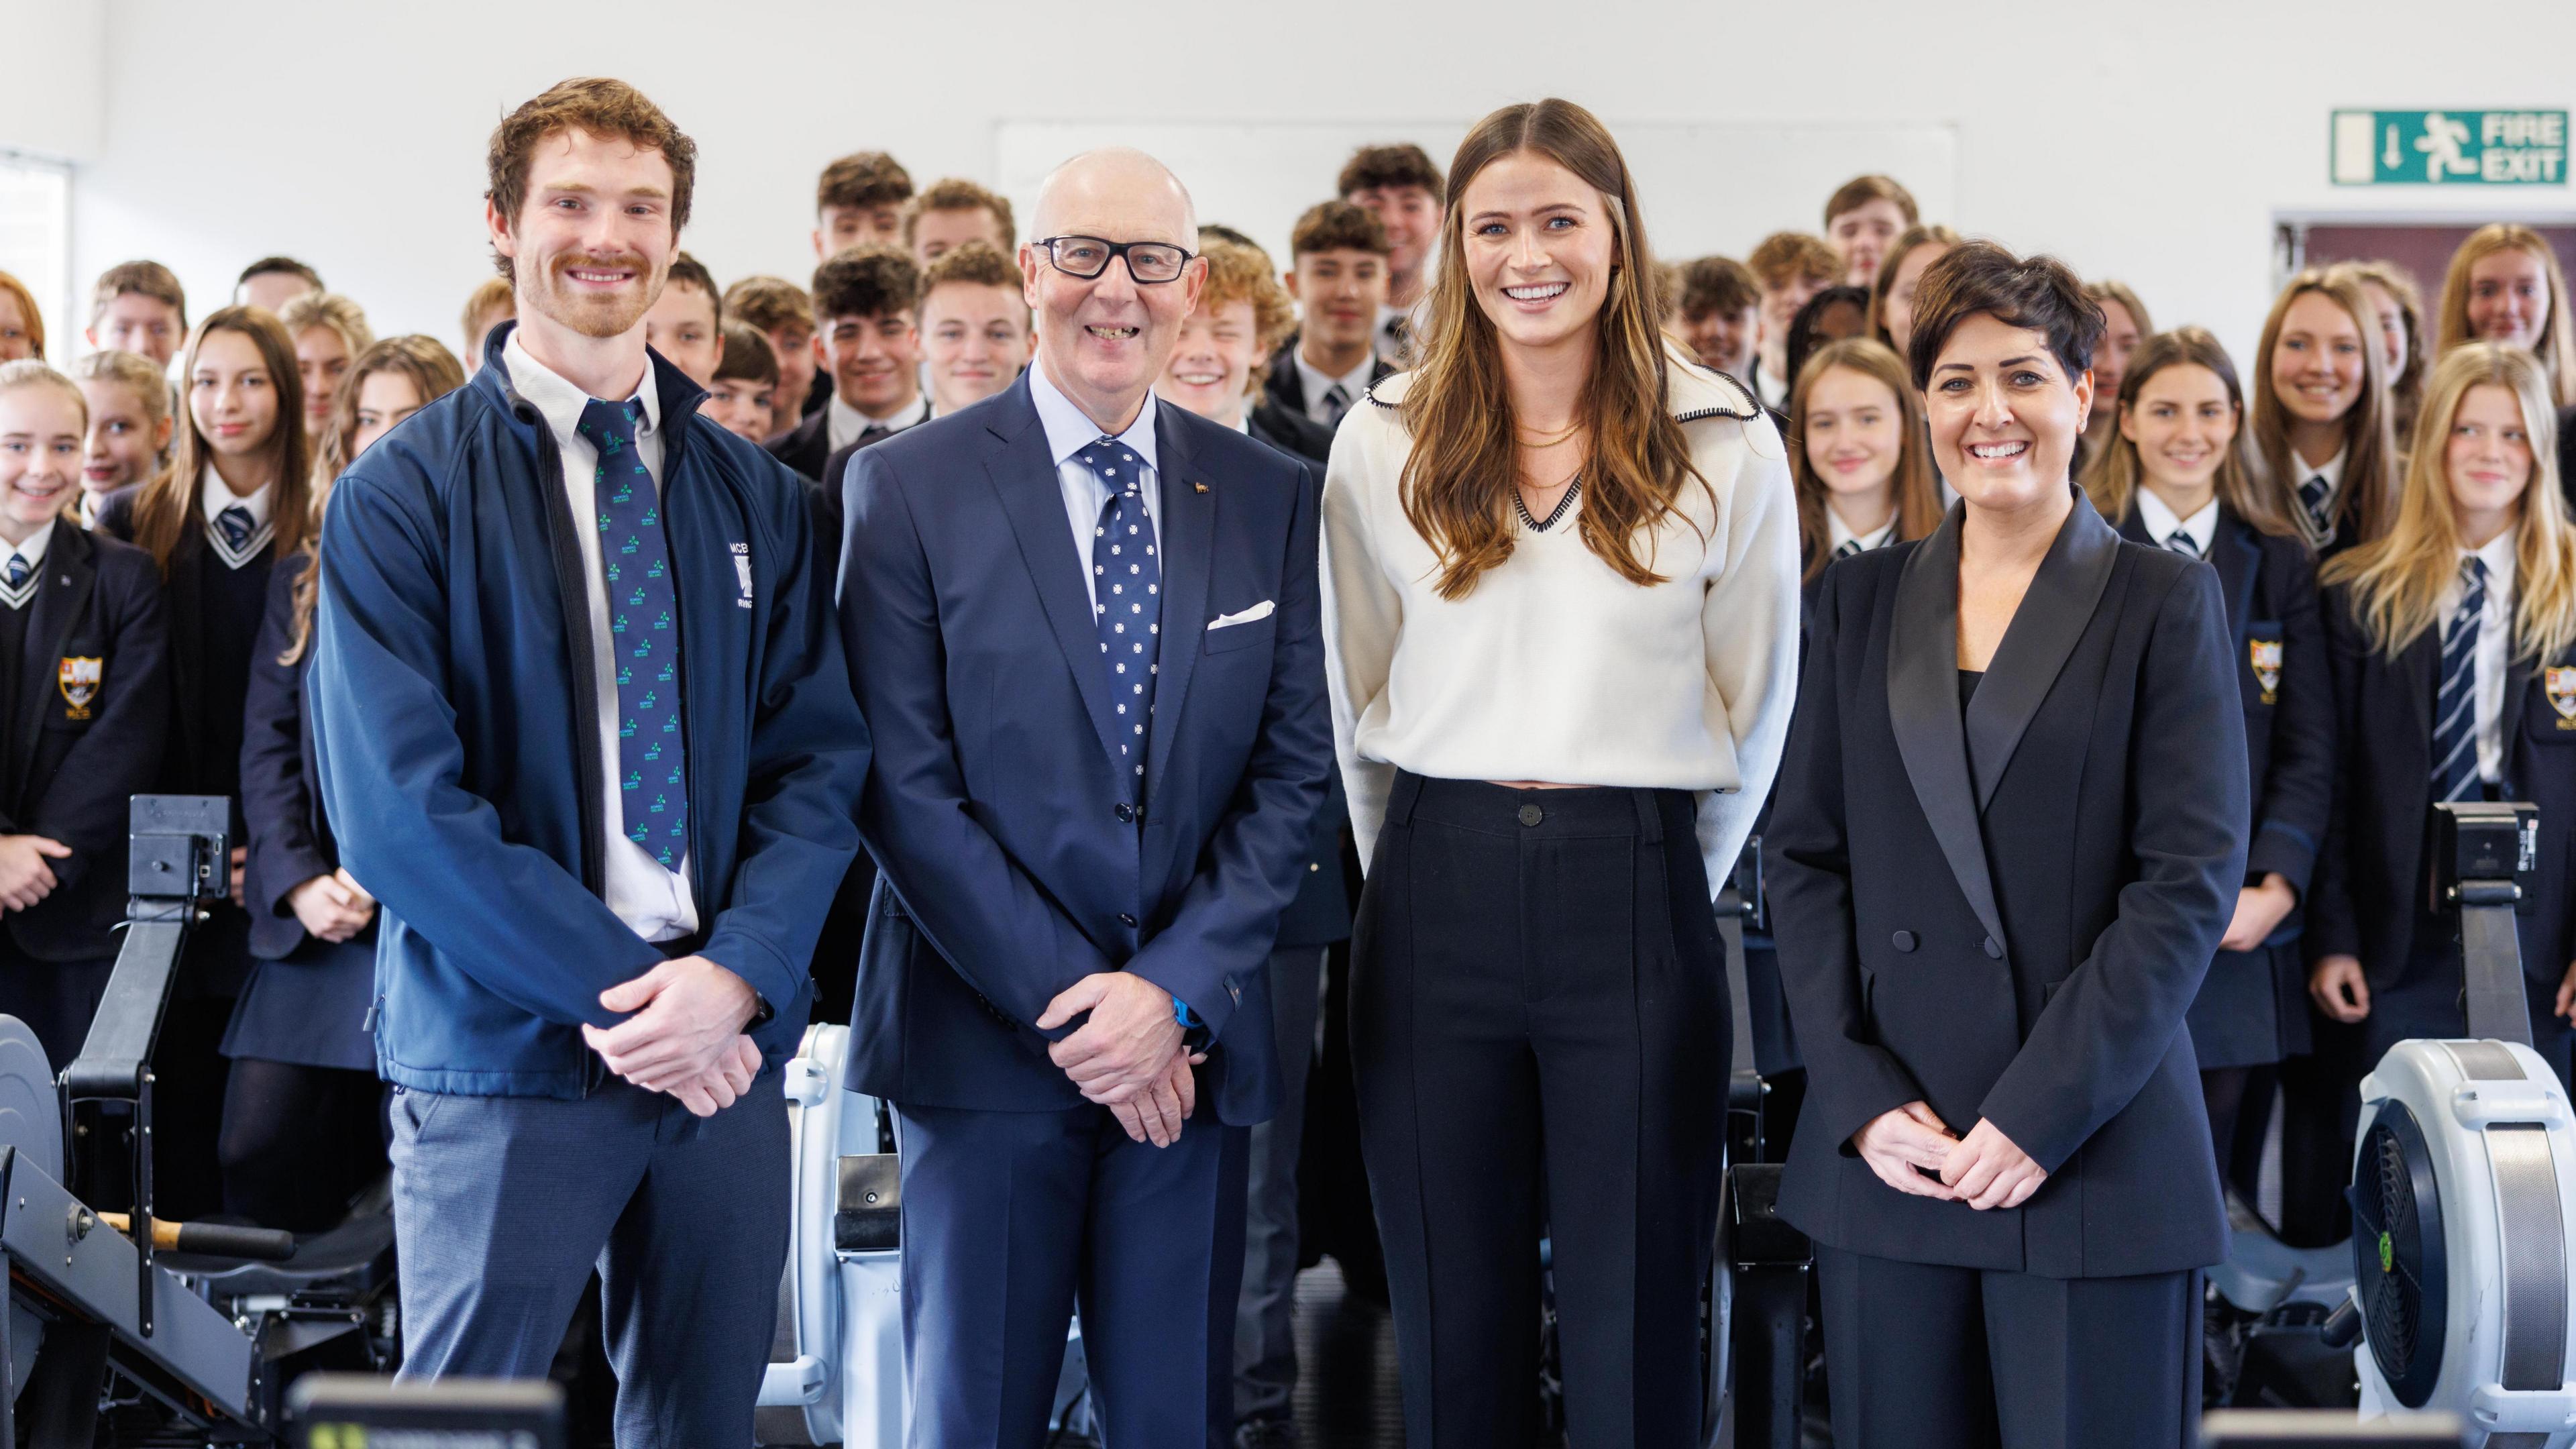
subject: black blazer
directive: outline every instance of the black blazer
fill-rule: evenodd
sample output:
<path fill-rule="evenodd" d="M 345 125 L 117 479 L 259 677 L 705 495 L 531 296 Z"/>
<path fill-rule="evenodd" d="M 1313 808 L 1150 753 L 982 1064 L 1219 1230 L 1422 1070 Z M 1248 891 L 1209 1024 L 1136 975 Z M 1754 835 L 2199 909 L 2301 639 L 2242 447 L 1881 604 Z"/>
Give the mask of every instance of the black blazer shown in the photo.
<path fill-rule="evenodd" d="M 2439 630 L 2429 629 L 2393 658 L 2371 646 L 2354 613 L 2351 587 L 2341 583 L 2324 589 L 2323 606 L 2341 750 L 2332 816 L 2309 910 L 2306 950 L 2310 962 L 2335 953 L 2358 956 L 2373 987 L 2393 985 L 2408 964 L 2418 915 L 2429 907 L 2425 852 L 2430 829 L 2432 713 L 2440 656 Z M 2576 718 L 2560 712 L 2537 667 L 2517 660 L 2507 676 L 2502 722 L 2505 726 L 2504 797 L 2538 805 L 2540 881 L 2535 910 L 2516 919 L 2525 973 L 2533 979 L 2556 983 L 2576 953 L 2570 934 L 2571 875 L 2576 875 Z M 2576 662 L 2576 650 L 2548 662 L 2561 668 Z M 2566 691 L 2570 709 L 2576 711 L 2576 684 Z"/>
<path fill-rule="evenodd" d="M 770 454 L 811 483 L 819 483 L 826 478 L 825 468 L 832 450 L 828 445 L 829 406 L 805 415 L 798 423 L 768 440 L 763 446 Z"/>
<path fill-rule="evenodd" d="M 59 522 L 47 546 L 39 590 L 29 602 L 25 652 L 16 662 L 19 696 L 10 755 L 0 766 L 0 833 L 41 834 L 73 848 L 74 856 L 50 862 L 58 882 L 56 891 L 30 910 L 0 916 L 20 952 L 37 959 L 70 962 L 112 956 L 118 948 L 111 930 L 126 913 L 129 797 L 155 788 L 171 714 L 169 660 L 158 572 L 144 550 Z M 86 692 L 77 676 L 86 666 L 95 661 L 99 679 Z"/>
<path fill-rule="evenodd" d="M 203 782 L 228 772 L 214 769 L 205 698 L 205 622 L 198 607 L 210 550 L 205 523 L 191 493 L 187 514 L 160 593 L 167 598 L 183 602 L 165 612 L 168 652 L 168 694 L 173 710 L 161 769 L 152 787 L 175 793 L 208 793 Z M 138 483 L 112 492 L 101 504 L 96 533 L 131 544 L 142 486 Z M 273 570 L 274 544 L 269 545 L 270 562 L 245 565 Z"/>
<path fill-rule="evenodd" d="M 1292 334 L 1272 356 L 1264 388 L 1267 403 L 1310 423 L 1297 354 L 1301 334 Z M 1381 356 L 1373 356 L 1369 384 L 1372 388 L 1398 371 Z M 1352 398 L 1355 407 L 1362 399 Z"/>
<path fill-rule="evenodd" d="M 808 476 L 810 512 L 815 526 L 816 581 L 825 590 L 824 601 L 828 610 L 836 588 L 844 511 L 844 492 L 851 460 L 862 449 L 893 437 L 891 433 L 858 440 L 830 453 L 818 473 Z M 862 852 L 858 862 L 863 865 L 867 857 Z M 824 416 L 818 413 L 809 423 Z M 818 426 L 817 438 L 824 436 Z"/>
<path fill-rule="evenodd" d="M 1274 398 L 1266 398 L 1260 405 L 1251 409 L 1247 418 L 1247 432 L 1255 439 L 1314 465 L 1319 473 L 1328 462 L 1335 429 L 1316 422 L 1301 410 L 1285 407 Z"/>
<path fill-rule="evenodd" d="M 2194 1056 L 2182 1024 L 2236 901 L 2250 812 L 2240 713 L 2217 575 L 2174 553 L 2124 544 L 2080 494 L 1969 706 L 1961 710 L 1955 661 L 1959 505 L 1930 537 L 1837 562 L 1820 593 L 1766 852 L 1775 937 L 1810 1083 L 1782 1183 L 1782 1212 L 1817 1239 L 1871 1256 L 2072 1278 L 2176 1271 L 2221 1261 L 2229 1245 Z M 1920 1098 L 1961 1136 L 1986 1118 L 2053 1175 L 2021 1209 L 1986 1211 L 1899 1193 L 1880 1182 L 1848 1144 L 1868 1121 Z"/>
<path fill-rule="evenodd" d="M 283 959 L 303 943 L 306 933 L 286 898 L 297 886 L 339 867 L 339 853 L 316 784 L 320 777 L 311 732 L 305 727 L 304 688 L 314 655 L 310 646 L 294 665 L 277 662 L 293 639 L 293 594 L 308 565 L 301 552 L 279 561 L 270 579 L 267 606 L 253 655 L 245 705 L 245 729 L 241 765 L 241 796 L 246 825 L 245 897 L 251 919 L 250 943 L 253 954 L 264 959 Z"/>

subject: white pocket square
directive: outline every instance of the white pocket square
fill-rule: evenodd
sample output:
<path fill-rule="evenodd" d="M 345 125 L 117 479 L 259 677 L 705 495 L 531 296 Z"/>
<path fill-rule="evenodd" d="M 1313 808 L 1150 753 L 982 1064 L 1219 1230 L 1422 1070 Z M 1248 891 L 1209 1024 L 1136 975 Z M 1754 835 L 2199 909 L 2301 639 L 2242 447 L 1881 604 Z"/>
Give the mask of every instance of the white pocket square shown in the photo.
<path fill-rule="evenodd" d="M 1254 606 L 1236 613 L 1223 615 L 1210 621 L 1205 627 L 1207 632 L 1257 621 L 1270 617 L 1275 611 L 1275 601 L 1266 600 Z"/>

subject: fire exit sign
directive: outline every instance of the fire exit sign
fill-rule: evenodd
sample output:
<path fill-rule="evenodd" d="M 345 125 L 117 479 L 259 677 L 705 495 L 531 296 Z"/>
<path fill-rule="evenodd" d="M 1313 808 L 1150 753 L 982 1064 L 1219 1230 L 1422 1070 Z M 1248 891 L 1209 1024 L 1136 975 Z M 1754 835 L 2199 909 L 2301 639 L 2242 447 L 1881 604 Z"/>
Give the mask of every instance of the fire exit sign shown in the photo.
<path fill-rule="evenodd" d="M 2565 185 L 2569 112 L 2563 110 L 2337 110 L 2332 113 L 2331 178 L 2336 185 Z"/>

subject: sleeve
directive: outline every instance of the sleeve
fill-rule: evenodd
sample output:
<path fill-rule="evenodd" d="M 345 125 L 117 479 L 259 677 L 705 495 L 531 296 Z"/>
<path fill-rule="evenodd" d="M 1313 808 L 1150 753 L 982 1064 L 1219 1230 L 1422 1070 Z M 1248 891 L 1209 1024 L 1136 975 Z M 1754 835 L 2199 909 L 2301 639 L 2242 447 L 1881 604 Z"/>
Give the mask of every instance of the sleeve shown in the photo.
<path fill-rule="evenodd" d="M 975 817 L 956 758 L 953 725 L 944 688 L 945 652 L 929 564 L 904 488 L 881 448 L 861 450 L 848 477 L 839 614 L 850 678 L 874 739 L 874 768 L 860 797 L 859 834 L 886 881 L 930 942 L 974 990 L 1017 1023 L 1035 1023 L 1056 995 L 1084 976 L 1114 969 L 1104 954 L 1007 853 Z"/>
<path fill-rule="evenodd" d="M 2305 903 L 2302 943 L 2310 966 L 2329 955 L 2360 955 L 2359 915 L 2352 896 L 2350 800 L 2359 763 L 2357 710 L 2369 653 L 2366 640 L 2350 616 L 2346 590 L 2324 590 L 2320 599 L 2331 711 L 2338 747 L 2331 780 L 2324 840 Z"/>
<path fill-rule="evenodd" d="M 280 664 L 279 657 L 293 640 L 293 594 L 308 565 L 300 556 L 283 563 L 272 574 L 266 610 L 253 648 L 245 703 L 240 792 L 248 831 L 246 877 L 250 908 L 257 914 L 290 918 L 289 894 L 303 883 L 333 871 L 311 829 L 311 782 L 304 776 L 302 664 Z"/>
<path fill-rule="evenodd" d="M 1812 624 L 1795 714 L 1779 766 L 1779 788 L 1765 839 L 1765 886 L 1782 981 L 1807 1069 L 1809 1100 L 1824 1136 L 1848 1154 L 1852 1137 L 1868 1123 L 1926 1095 L 1902 1063 L 1877 1042 L 1865 1010 L 1856 937 L 1836 666 L 1840 603 L 1853 571 L 1838 569 L 1826 577 Z"/>
<path fill-rule="evenodd" d="M 2241 702 L 2217 574 L 2206 567 L 2179 569 L 2153 620 L 2133 698 L 2124 784 L 2134 876 L 2119 892 L 2116 915 L 2051 999 L 1980 1108 L 1982 1115 L 2045 1170 L 2055 1172 L 2101 1125 L 2128 1105 L 2171 1047 L 2228 922 L 2243 876 L 2250 809 Z"/>
<path fill-rule="evenodd" d="M 1322 492 L 1321 558 L 1326 585 L 1322 602 L 1326 668 L 1335 749 L 1348 796 L 1354 843 L 1364 872 L 1372 862 L 1375 838 L 1382 826 L 1396 770 L 1392 764 L 1359 758 L 1355 738 L 1358 723 L 1385 691 L 1403 621 L 1403 600 L 1376 555 L 1370 520 L 1370 482 L 1362 432 L 1375 424 L 1363 418 L 1337 431 Z"/>
<path fill-rule="evenodd" d="M 1785 457 L 1749 447 L 1727 509 L 1726 556 L 1701 608 L 1707 683 L 1704 707 L 1713 726 L 1721 720 L 1734 748 L 1739 780 L 1735 791 L 1703 797 L 1698 815 L 1698 831 L 1712 897 L 1724 887 L 1771 791 L 1798 688 L 1798 646 L 1801 628 L 1800 577 L 1796 507 Z M 1749 444 L 1756 424 L 1744 424 Z"/>
<path fill-rule="evenodd" d="M 50 863 L 61 887 L 78 885 L 98 858 L 114 854 L 127 836 L 130 796 L 152 791 L 158 778 L 171 712 L 166 626 L 158 577 L 146 560 L 135 559 L 129 585 L 105 602 L 113 622 L 99 715 L 63 759 L 28 830 L 71 847 L 75 855 Z M 101 558 L 98 568 L 105 574 L 111 561 Z"/>
<path fill-rule="evenodd" d="M 2280 603 L 2283 656 L 2271 723 L 2270 762 L 2248 849 L 2247 877 L 2256 881 L 2273 872 L 2282 875 L 2302 900 L 2308 899 L 2320 847 L 2327 833 L 2336 764 L 2337 724 L 2331 673 L 2313 563 L 2284 549 L 2276 552 L 2292 571 Z"/>
<path fill-rule="evenodd" d="M 1230 802 L 1205 846 L 1171 923 L 1144 945 L 1126 967 L 1185 1002 L 1220 1040 L 1239 993 L 1233 982 L 1263 966 L 1278 933 L 1278 920 L 1304 875 L 1308 841 L 1335 763 L 1325 686 L 1318 549 L 1319 490 L 1308 468 L 1296 463 L 1272 666 L 1259 729 Z"/>
<path fill-rule="evenodd" d="M 308 700 L 327 814 L 336 823 L 343 862 L 392 915 L 431 942 L 448 964 L 511 1005 L 552 1023 L 610 1026 L 622 1018 L 600 1007 L 599 994 L 646 971 L 663 959 L 577 878 L 543 851 L 504 839 L 494 806 L 463 788 L 464 750 L 446 688 L 449 669 L 439 529 L 387 485 L 355 471 L 339 480 L 323 524 L 323 579 Z"/>
<path fill-rule="evenodd" d="M 771 590 L 751 725 L 740 840 L 733 878 L 701 954 L 739 975 L 781 1013 L 801 996 L 828 909 L 860 847 L 854 813 L 873 749 L 869 732 L 851 692 L 838 629 L 815 575 L 819 567 L 804 486 L 783 475 L 779 480 L 790 505 L 773 513 L 784 524 L 776 555 L 785 562 Z"/>

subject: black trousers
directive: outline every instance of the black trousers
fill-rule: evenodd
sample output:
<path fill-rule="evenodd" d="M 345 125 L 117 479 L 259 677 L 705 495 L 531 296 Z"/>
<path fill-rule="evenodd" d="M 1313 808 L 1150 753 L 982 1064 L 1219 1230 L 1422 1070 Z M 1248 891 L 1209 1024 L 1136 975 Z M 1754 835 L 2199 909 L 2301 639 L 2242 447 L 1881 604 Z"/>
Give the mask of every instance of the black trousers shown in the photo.
<path fill-rule="evenodd" d="M 2199 1442 L 2202 1276 L 2197 1270 L 2119 1278 L 2069 1279 L 1910 1263 L 1861 1255 L 1819 1243 L 1815 1246 L 1836 1449 L 2190 1449 Z"/>
<path fill-rule="evenodd" d="M 225 1212 L 268 1227 L 317 1233 L 340 1222 L 354 1197 L 389 1171 L 385 1085 L 372 1073 L 243 1057 L 231 1061 L 218 1145 Z"/>
<path fill-rule="evenodd" d="M 1521 790 L 1399 774 L 1359 912 L 1354 947 L 1352 1036 L 1364 1153 L 1385 1246 L 1411 1449 L 1521 1449 L 1536 1438 L 1541 1234 L 1550 1238 L 1569 1443 L 1630 1449 L 1693 1449 L 1701 1442 L 1700 1292 L 1710 1267 L 1731 1040 L 1724 962 L 1687 793 L 1631 789 Z"/>

